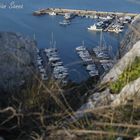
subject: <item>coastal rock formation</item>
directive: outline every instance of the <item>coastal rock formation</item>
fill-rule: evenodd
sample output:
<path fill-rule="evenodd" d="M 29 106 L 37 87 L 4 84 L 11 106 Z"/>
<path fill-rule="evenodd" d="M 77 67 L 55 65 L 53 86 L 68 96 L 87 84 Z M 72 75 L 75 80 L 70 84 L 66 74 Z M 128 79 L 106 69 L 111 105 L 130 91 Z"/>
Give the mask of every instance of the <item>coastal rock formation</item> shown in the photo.
<path fill-rule="evenodd" d="M 15 33 L 5 32 L 0 32 L 0 93 L 14 92 L 15 91 L 19 89 L 21 85 L 25 84 L 26 79 L 27 80 L 31 80 L 29 79 L 32 78 L 33 70 L 35 70 L 36 64 L 36 45 L 34 41 L 29 39 L 29 38 L 22 37 L 21 35 Z"/>
<path fill-rule="evenodd" d="M 132 100 L 136 100 L 140 99 L 140 78 L 136 79 L 138 80 L 133 81 L 125 86 L 121 91 L 116 97 L 114 101 L 112 103 L 113 106 L 123 105 L 127 103 L 128 101 Z"/>
<path fill-rule="evenodd" d="M 100 109 L 100 107 L 104 107 L 108 105 L 110 105 L 111 102 L 115 100 L 113 99 L 116 99 L 116 95 L 114 95 L 110 94 L 110 92 L 108 88 L 104 91 L 102 92 L 97 92 L 92 94 L 88 99 L 87 103 L 86 103 L 79 108 L 75 113 L 73 117 L 73 118 L 69 121 L 74 122 L 79 119 L 83 117 L 85 113 L 89 112 L 90 114 L 90 110 L 95 109 L 99 107 Z"/>
<path fill-rule="evenodd" d="M 130 24 L 126 34 L 121 43 L 120 50 L 121 57 L 132 48 L 135 43 L 140 40 L 140 15 L 139 15 L 135 17 L 131 25 Z"/>

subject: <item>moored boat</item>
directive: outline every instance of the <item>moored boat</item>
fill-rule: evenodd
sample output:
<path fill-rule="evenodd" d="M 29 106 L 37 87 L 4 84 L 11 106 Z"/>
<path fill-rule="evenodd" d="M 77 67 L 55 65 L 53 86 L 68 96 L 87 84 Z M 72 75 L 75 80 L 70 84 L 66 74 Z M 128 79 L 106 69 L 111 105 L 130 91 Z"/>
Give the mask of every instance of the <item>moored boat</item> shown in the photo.
<path fill-rule="evenodd" d="M 95 31 L 102 31 L 104 29 L 102 27 L 98 26 L 95 24 L 93 25 L 89 27 L 88 26 L 88 30 Z"/>
<path fill-rule="evenodd" d="M 65 13 L 64 18 L 67 20 L 69 20 L 75 17 L 76 15 L 73 13 Z"/>
<path fill-rule="evenodd" d="M 49 15 L 54 16 L 57 14 L 54 12 L 50 12 Z"/>
<path fill-rule="evenodd" d="M 64 26 L 69 25 L 70 25 L 70 21 L 68 20 L 64 20 L 60 22 L 59 23 L 59 24 Z"/>

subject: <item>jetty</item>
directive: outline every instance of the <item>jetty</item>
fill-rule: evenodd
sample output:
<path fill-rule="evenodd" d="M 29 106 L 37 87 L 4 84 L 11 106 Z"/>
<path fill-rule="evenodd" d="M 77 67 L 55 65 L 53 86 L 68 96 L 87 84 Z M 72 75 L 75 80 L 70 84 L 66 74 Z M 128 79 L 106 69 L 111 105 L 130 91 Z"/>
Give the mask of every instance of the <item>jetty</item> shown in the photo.
<path fill-rule="evenodd" d="M 136 13 L 120 12 L 106 12 L 102 11 L 88 10 L 79 10 L 71 9 L 55 8 L 47 8 L 45 9 L 41 9 L 33 12 L 33 15 L 38 16 L 39 16 L 51 13 L 53 12 L 57 14 L 55 15 L 65 15 L 67 13 L 72 13 L 78 16 L 95 16 L 95 15 L 99 16 L 103 16 L 114 15 L 119 17 L 124 16 L 131 16 L 133 18 L 139 14 L 140 13 Z"/>

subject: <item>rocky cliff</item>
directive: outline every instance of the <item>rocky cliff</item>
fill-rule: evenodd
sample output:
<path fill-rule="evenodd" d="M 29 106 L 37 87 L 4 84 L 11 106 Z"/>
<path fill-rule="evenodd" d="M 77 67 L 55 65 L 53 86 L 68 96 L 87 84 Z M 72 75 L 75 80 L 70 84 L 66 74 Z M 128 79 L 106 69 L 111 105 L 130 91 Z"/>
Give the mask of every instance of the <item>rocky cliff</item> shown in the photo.
<path fill-rule="evenodd" d="M 28 80 L 32 78 L 33 70 L 35 70 L 36 64 L 36 45 L 34 41 L 15 33 L 5 32 L 0 32 L 0 92 L 3 93 L 8 92 L 12 92 L 16 91 Z"/>
<path fill-rule="evenodd" d="M 129 25 L 129 27 L 127 31 L 125 36 L 124 37 L 124 38 L 121 43 L 120 50 L 121 57 L 132 48 L 135 43 L 140 40 L 140 15 L 139 15 L 135 17 L 131 25 Z"/>

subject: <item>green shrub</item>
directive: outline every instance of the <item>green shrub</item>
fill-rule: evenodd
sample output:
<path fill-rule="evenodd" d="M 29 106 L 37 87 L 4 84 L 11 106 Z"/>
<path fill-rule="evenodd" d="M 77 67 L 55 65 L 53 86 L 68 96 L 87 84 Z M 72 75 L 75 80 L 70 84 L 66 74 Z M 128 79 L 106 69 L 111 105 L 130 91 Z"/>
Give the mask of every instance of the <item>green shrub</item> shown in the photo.
<path fill-rule="evenodd" d="M 124 86 L 130 82 L 136 80 L 139 76 L 140 78 L 140 57 L 136 57 L 134 61 L 131 65 L 126 68 L 126 70 L 124 70 L 124 72 L 119 76 L 118 80 L 110 84 L 110 88 L 113 93 L 119 93 Z"/>

